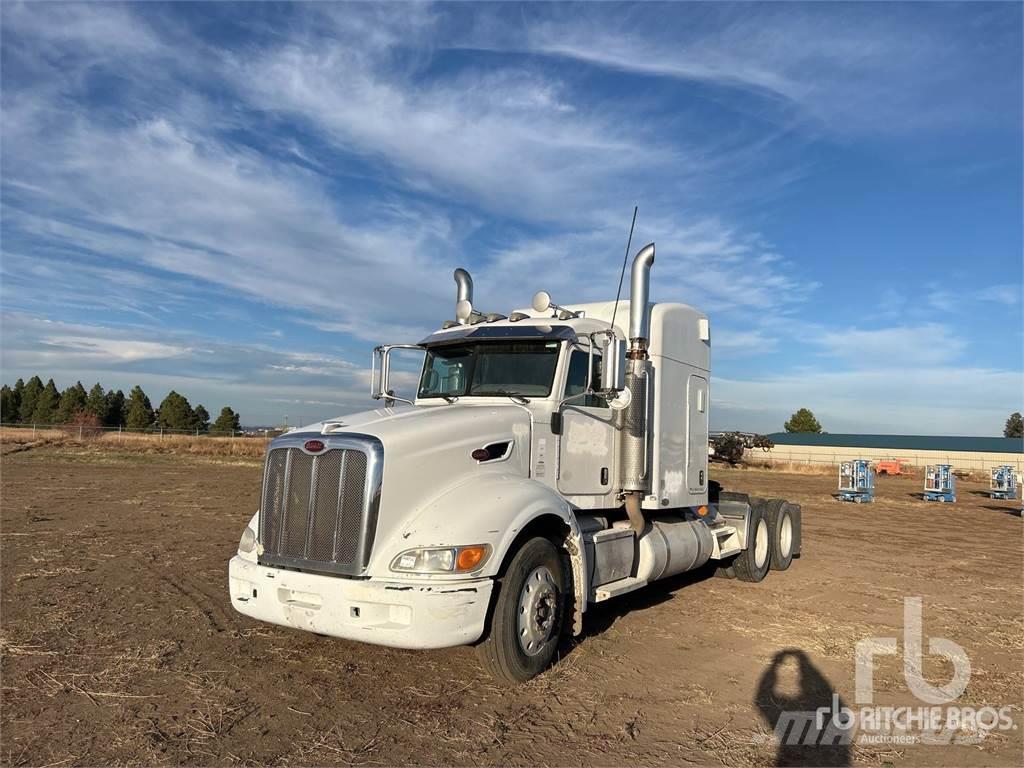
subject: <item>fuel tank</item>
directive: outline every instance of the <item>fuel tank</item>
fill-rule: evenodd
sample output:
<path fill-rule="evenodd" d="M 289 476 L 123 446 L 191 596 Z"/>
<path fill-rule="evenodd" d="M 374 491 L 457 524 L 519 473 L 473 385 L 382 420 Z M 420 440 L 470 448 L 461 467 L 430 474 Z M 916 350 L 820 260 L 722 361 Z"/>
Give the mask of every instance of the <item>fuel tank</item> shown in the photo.
<path fill-rule="evenodd" d="M 708 561 L 713 551 L 713 533 L 703 521 L 689 521 L 677 516 L 662 516 L 651 520 L 644 533 L 639 540 L 639 556 L 637 577 L 651 581 L 665 578 L 698 568 Z"/>

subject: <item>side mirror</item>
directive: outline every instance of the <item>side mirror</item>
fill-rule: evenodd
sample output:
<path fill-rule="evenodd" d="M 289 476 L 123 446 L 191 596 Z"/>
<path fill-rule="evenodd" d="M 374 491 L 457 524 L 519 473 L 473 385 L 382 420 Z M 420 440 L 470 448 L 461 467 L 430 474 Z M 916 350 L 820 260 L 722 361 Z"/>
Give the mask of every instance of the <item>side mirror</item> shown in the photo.
<path fill-rule="evenodd" d="M 550 294 L 548 292 L 541 290 L 535 294 L 532 300 L 532 307 L 536 312 L 541 313 L 545 312 L 552 306 Z"/>
<path fill-rule="evenodd" d="M 602 391 L 609 392 L 622 392 L 625 388 L 625 374 L 626 348 L 624 340 L 617 337 L 606 334 L 602 343 L 603 347 L 601 365 L 601 379 Z"/>
<path fill-rule="evenodd" d="M 374 399 L 384 399 L 386 404 L 389 408 L 396 400 L 412 405 L 416 404 L 412 400 L 396 395 L 389 383 L 391 362 L 390 355 L 392 351 L 397 349 L 414 350 L 423 353 L 423 348 L 418 345 L 407 344 L 380 345 L 373 349 L 371 360 L 370 385 L 370 396 Z"/>

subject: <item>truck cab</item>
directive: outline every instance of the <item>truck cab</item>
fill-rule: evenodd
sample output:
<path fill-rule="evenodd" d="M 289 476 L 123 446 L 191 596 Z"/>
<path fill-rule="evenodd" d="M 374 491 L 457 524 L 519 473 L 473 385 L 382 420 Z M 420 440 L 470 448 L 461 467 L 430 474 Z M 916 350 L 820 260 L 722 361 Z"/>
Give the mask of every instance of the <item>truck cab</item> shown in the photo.
<path fill-rule="evenodd" d="M 473 305 L 473 283 L 467 271 L 456 270 L 456 316 L 418 343 L 378 346 L 373 353 L 371 396 L 383 406 L 296 429 L 268 445 L 260 507 L 246 528 L 228 570 L 234 608 L 257 619 L 332 636 L 404 648 L 434 648 L 474 643 L 484 664 L 497 678 L 518 683 L 539 673 L 552 662 L 562 633 L 581 631 L 587 607 L 716 560 L 719 574 L 759 582 L 770 569 L 785 570 L 800 550 L 800 507 L 720 492 L 708 479 L 707 457 L 711 336 L 708 318 L 689 305 L 648 302 L 648 281 L 655 250 L 651 243 L 634 258 L 630 301 L 557 305 L 541 290 L 529 307 L 503 314 L 479 312 Z M 423 355 L 414 392 L 396 395 L 398 349 Z"/>

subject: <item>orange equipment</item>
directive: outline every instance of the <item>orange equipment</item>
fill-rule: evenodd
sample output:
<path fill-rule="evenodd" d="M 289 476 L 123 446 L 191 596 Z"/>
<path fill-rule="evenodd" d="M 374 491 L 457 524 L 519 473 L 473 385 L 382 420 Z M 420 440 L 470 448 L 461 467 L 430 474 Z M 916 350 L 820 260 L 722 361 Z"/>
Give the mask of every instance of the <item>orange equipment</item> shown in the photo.
<path fill-rule="evenodd" d="M 905 468 L 906 460 L 900 459 L 888 459 L 884 460 L 879 460 L 876 465 L 876 474 L 881 475 L 899 475 L 910 474 Z"/>

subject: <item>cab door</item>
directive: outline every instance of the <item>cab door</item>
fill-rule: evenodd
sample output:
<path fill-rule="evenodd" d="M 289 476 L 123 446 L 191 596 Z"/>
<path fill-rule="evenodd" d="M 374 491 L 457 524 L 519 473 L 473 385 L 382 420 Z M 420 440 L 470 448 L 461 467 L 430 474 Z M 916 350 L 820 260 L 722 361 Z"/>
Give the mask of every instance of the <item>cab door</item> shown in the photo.
<path fill-rule="evenodd" d="M 605 399 L 594 395 L 587 395 L 568 402 L 562 407 L 562 429 L 558 438 L 559 454 L 557 490 L 565 496 L 603 496 L 613 491 L 617 431 L 613 424 L 614 416 Z M 562 398 L 580 395 L 586 391 L 588 354 L 582 347 L 572 346 L 570 353 Z M 593 382 L 595 389 L 600 386 L 600 355 L 593 356 Z"/>

